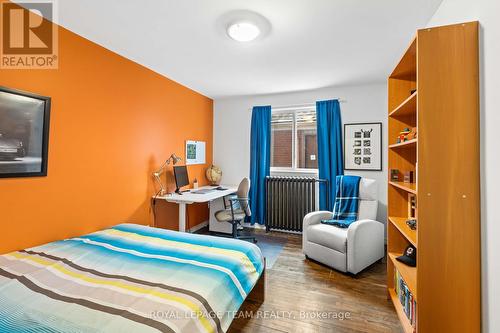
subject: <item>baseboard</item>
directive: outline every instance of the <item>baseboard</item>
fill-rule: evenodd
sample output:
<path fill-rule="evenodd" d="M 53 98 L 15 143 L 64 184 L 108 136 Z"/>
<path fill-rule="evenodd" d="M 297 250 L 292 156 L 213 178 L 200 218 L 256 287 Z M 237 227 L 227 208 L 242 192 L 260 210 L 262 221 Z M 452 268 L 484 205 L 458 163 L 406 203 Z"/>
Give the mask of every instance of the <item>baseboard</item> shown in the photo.
<path fill-rule="evenodd" d="M 285 230 L 277 229 L 270 228 L 270 231 L 272 231 L 286 233 L 295 234 L 299 234 L 299 235 L 303 233 L 300 231 Z"/>
<path fill-rule="evenodd" d="M 191 233 L 192 233 L 197 231 L 203 228 L 208 226 L 209 225 L 209 221 L 207 221 L 209 220 L 205 221 L 193 227 L 192 227 L 187 231 Z"/>

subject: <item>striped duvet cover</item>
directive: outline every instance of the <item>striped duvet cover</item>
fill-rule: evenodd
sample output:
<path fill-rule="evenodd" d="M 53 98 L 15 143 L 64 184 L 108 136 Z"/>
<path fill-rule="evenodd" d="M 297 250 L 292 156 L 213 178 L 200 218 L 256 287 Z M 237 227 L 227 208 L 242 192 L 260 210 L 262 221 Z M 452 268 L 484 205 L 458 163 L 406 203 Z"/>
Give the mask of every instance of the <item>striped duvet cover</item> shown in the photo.
<path fill-rule="evenodd" d="M 0 332 L 209 332 L 226 332 L 236 312 L 256 283 L 264 268 L 263 258 L 258 247 L 250 243 L 231 239 L 182 233 L 129 224 L 123 224 L 84 236 L 51 243 L 41 246 L 0 256 Z"/>

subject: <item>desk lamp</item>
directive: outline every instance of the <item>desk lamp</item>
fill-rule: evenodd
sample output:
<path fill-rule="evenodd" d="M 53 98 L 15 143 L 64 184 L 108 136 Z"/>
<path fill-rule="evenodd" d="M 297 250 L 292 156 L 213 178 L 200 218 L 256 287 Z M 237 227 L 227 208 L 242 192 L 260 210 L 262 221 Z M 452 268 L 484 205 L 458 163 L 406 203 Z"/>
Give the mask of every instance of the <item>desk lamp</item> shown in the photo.
<path fill-rule="evenodd" d="M 172 161 L 173 165 L 174 165 L 183 159 L 179 158 L 174 152 L 163 164 L 157 171 L 153 172 L 153 176 L 159 185 L 160 186 L 160 190 L 159 195 L 161 196 L 166 195 L 167 191 L 161 180 L 161 176 L 164 172 L 166 168 L 166 166 L 170 164 Z"/>

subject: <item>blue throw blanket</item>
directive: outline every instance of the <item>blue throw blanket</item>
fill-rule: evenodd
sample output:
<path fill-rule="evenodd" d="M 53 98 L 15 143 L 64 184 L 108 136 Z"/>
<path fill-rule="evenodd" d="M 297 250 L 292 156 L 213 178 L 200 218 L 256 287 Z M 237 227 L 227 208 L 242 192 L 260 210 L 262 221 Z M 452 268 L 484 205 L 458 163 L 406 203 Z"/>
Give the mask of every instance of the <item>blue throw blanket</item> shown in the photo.
<path fill-rule="evenodd" d="M 361 178 L 358 176 L 336 176 L 336 196 L 334 206 L 332 219 L 320 221 L 322 223 L 332 225 L 342 228 L 348 228 L 350 224 L 351 224 L 357 220 L 359 201 L 359 183 Z"/>

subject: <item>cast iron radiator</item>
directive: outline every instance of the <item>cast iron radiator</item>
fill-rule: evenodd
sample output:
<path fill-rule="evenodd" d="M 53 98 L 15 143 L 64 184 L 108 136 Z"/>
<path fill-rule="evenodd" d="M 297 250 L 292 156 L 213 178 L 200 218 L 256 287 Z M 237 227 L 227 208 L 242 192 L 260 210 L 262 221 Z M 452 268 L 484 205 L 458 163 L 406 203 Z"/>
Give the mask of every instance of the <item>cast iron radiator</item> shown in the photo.
<path fill-rule="evenodd" d="M 266 230 L 274 229 L 286 231 L 293 231 L 302 232 L 303 217 L 308 213 L 316 210 L 316 183 L 327 181 L 310 177 L 288 177 L 268 176 L 266 179 Z"/>

